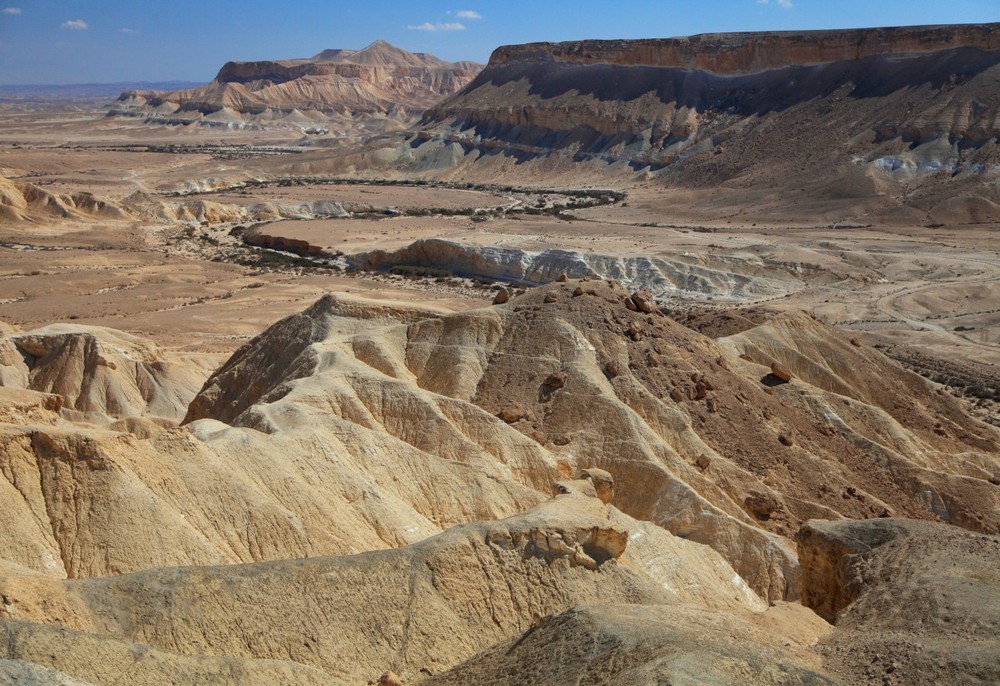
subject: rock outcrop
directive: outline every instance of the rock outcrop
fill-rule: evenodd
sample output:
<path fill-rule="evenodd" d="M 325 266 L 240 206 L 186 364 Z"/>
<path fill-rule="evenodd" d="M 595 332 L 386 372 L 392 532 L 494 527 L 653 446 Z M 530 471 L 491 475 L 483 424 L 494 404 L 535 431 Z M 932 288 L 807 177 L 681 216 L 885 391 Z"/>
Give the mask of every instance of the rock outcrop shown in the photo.
<path fill-rule="evenodd" d="M 461 526 L 412 546 L 348 557 L 268 562 L 254 565 L 168 569 L 76 582 L 58 582 L 10 572 L 0 578 L 5 607 L 0 610 L 0 629 L 13 637 L 0 652 L 0 658 L 34 660 L 43 666 L 93 678 L 103 656 L 119 645 L 139 643 L 171 659 L 135 661 L 134 670 L 189 674 L 215 667 L 207 656 L 226 655 L 239 670 L 250 660 L 264 660 L 274 670 L 282 660 L 323 671 L 334 684 L 374 682 L 387 665 L 405 681 L 442 671 L 533 626 L 540 619 L 585 603 L 642 603 L 653 606 L 687 600 L 696 606 L 758 614 L 767 608 L 752 594 L 733 596 L 732 569 L 702 546 L 679 540 L 662 547 L 652 539 L 629 539 L 629 528 L 642 526 L 590 496 L 560 495 L 530 511 L 504 520 Z M 676 555 L 678 563 L 668 575 L 650 577 L 638 567 L 617 561 L 633 543 L 644 554 Z M 106 646 L 89 657 L 79 647 L 88 643 Z M 39 626 L 55 622 L 64 627 L 61 637 Z M 46 655 L 38 643 L 62 647 Z M 65 610 L 54 614 L 50 607 L 58 602 Z M 710 604 L 699 603 L 698 589 Z M 73 645 L 72 657 L 63 649 Z"/>
<path fill-rule="evenodd" d="M 970 417 L 955 398 L 805 314 L 753 315 L 710 338 L 669 318 L 647 296 L 609 282 L 566 278 L 481 309 L 440 316 L 330 296 L 280 322 L 242 348 L 205 383 L 182 426 L 133 415 L 98 428 L 61 407 L 75 398 L 18 385 L 0 391 L 0 674 L 97 683 L 109 668 L 137 683 L 362 683 L 391 671 L 405 683 L 439 678 L 442 683 L 547 681 L 575 683 L 588 674 L 696 676 L 706 682 L 729 683 L 748 673 L 762 683 L 854 683 L 875 657 L 903 675 L 935 659 L 926 674 L 989 672 L 995 641 L 969 639 L 975 629 L 996 635 L 992 608 L 966 609 L 996 575 L 996 536 L 1000 528 L 1000 493 L 994 484 L 1000 433 Z M 25 380 L 24 355 L 40 354 L 71 369 L 101 353 L 101 339 L 60 339 L 59 346 L 7 331 L 5 378 Z M 82 366 L 80 387 L 93 387 L 101 371 L 123 372 L 124 359 Z M 955 606 L 961 649 L 945 654 L 941 641 Z M 933 624 L 913 629 L 898 599 L 927 610 Z M 794 375 L 794 383 L 764 383 L 776 361 Z M 803 607 L 785 603 L 800 596 L 836 622 L 835 630 Z M 942 587 L 925 578 L 964 556 Z M 891 513 L 925 520 L 873 519 Z"/>
<path fill-rule="evenodd" d="M 762 616 L 735 616 L 698 610 L 682 606 L 618 606 L 603 604 L 579 607 L 545 619 L 537 626 L 424 683 L 435 686 L 461 686 L 478 683 L 511 686 L 526 684 L 569 686 L 582 683 L 628 684 L 655 683 L 695 683 L 713 686 L 746 683 L 764 685 L 829 686 L 846 683 L 826 672 L 805 649 L 811 639 L 826 632 L 819 619 L 801 608 L 786 606 Z"/>
<path fill-rule="evenodd" d="M 122 332 L 101 327 L 60 324 L 0 337 L 0 386 L 12 389 L 25 389 L 60 397 L 56 411 L 61 409 L 66 417 L 101 423 L 129 417 L 153 416 L 175 421 L 181 418 L 202 382 L 202 374 L 182 364 L 172 363 L 151 342 Z"/>
<path fill-rule="evenodd" d="M 140 220 L 159 223 L 184 223 L 190 225 L 208 225 L 267 222 L 289 219 L 293 220 L 350 217 L 353 213 L 366 214 L 375 210 L 371 205 L 323 200 L 296 202 L 262 202 L 245 205 L 201 199 L 175 198 L 138 191 L 114 202 L 86 192 L 56 193 L 23 181 L 13 181 L 0 177 L 0 225 L 28 228 L 55 221 L 90 222 L 96 220 L 117 221 Z M 178 185 L 174 192 L 181 195 L 211 191 L 215 182 L 241 184 L 254 180 L 244 175 L 239 175 L 234 179 L 224 180 L 214 179 L 187 181 Z M 289 239 L 257 232 L 256 243 L 264 247 L 288 245 Z M 301 246 L 304 253 L 312 246 Z"/>
<path fill-rule="evenodd" d="M 970 48 L 987 51 L 1000 50 L 1000 36 L 995 25 L 971 24 L 956 26 L 927 26 L 784 32 L 760 32 L 709 34 L 666 39 L 612 40 L 593 40 L 558 43 L 538 43 L 499 47 L 491 57 L 490 65 L 507 63 L 548 61 L 581 64 L 614 64 L 626 66 L 656 66 L 709 72 L 721 75 L 734 75 L 752 73 L 792 66 L 832 63 L 894 54 L 909 55 L 960 48 Z"/>
<path fill-rule="evenodd" d="M 495 474 L 497 460 L 518 485 L 546 494 L 560 472 L 596 467 L 615 475 L 614 504 L 636 518 L 651 520 L 676 534 L 716 547 L 758 593 L 769 598 L 795 597 L 798 569 L 790 539 L 802 521 L 817 516 L 873 517 L 888 513 L 947 520 L 973 530 L 1000 531 L 1000 495 L 991 483 L 999 441 L 996 430 L 967 417 L 958 402 L 869 348 L 856 348 L 838 333 L 804 315 L 786 316 L 715 342 L 663 316 L 626 307 L 633 295 L 616 284 L 566 281 L 549 284 L 491 308 L 345 337 L 326 329 L 335 300 L 322 300 L 306 313 L 283 321 L 239 352 L 206 386 L 192 404 L 187 420 L 203 436 L 218 431 L 207 419 L 291 437 L 307 424 L 312 431 L 334 419 L 316 412 L 321 407 L 344 426 L 384 429 L 397 440 L 442 459 L 486 465 Z M 782 360 L 797 382 L 774 387 L 762 383 L 774 360 Z M 935 431 L 943 420 L 955 424 L 952 432 Z M 906 388 L 905 405 L 892 391 Z M 582 284 L 585 295 L 571 295 Z"/>
<path fill-rule="evenodd" d="M 25 358 L 12 346 L 11 378 L 21 369 L 2 430 L 4 487 L 10 493 L 3 555 L 29 569 L 58 576 L 84 577 L 172 564 L 216 564 L 356 552 L 411 543 L 460 523 L 511 515 L 540 501 L 555 481 L 584 472 L 586 488 L 634 517 L 716 549 L 757 593 L 771 600 L 797 596 L 798 565 L 791 539 L 801 522 L 817 516 L 873 517 L 888 514 L 937 519 L 982 532 L 1000 531 L 996 430 L 969 418 L 956 400 L 887 360 L 876 349 L 854 347 L 838 333 L 805 316 L 786 316 L 714 341 L 661 315 L 629 309 L 632 293 L 603 281 L 553 283 L 484 310 L 415 321 L 412 311 L 364 307 L 332 296 L 274 326 L 235 354 L 198 392 L 180 429 L 135 416 L 85 431 L 59 424 L 74 405 L 86 410 L 105 379 L 146 367 L 107 355 L 117 369 L 88 360 L 86 337 L 59 344 L 50 360 L 81 372 L 73 389 L 43 383 L 28 385 Z M 787 366 L 796 382 L 773 387 L 762 382 L 775 359 Z M 147 405 L 114 401 L 130 412 L 152 414 Z M 234 529 L 217 526 L 218 518 L 239 520 Z"/>
<path fill-rule="evenodd" d="M 612 279 L 644 294 L 646 308 L 653 307 L 649 295 L 701 298 L 707 295 L 729 299 L 751 299 L 784 295 L 791 289 L 788 282 L 762 274 L 757 261 L 738 258 L 713 259 L 709 256 L 683 256 L 673 257 L 656 255 L 626 256 L 554 248 L 536 252 L 517 248 L 473 245 L 453 240 L 431 238 L 418 240 L 397 250 L 374 250 L 345 256 L 351 266 L 366 270 L 386 270 L 399 265 L 427 267 L 444 270 L 460 276 L 491 278 L 517 284 L 540 285 L 555 281 L 561 277 Z"/>
<path fill-rule="evenodd" d="M 67 219 L 128 219 L 128 214 L 121 207 L 114 203 L 88 192 L 64 193 L 53 193 L 28 182 L 11 180 L 0 176 L 0 225 L 32 224 Z"/>
<path fill-rule="evenodd" d="M 973 534 L 939 524 L 909 520 L 877 519 L 865 521 L 807 521 L 798 536 L 802 575 L 803 603 L 836 622 L 836 630 L 819 646 L 828 667 L 840 673 L 854 675 L 855 683 L 883 684 L 993 683 L 1000 679 L 1000 664 L 995 657 L 1000 653 L 1000 603 L 997 599 L 1000 588 L 1000 538 Z"/>

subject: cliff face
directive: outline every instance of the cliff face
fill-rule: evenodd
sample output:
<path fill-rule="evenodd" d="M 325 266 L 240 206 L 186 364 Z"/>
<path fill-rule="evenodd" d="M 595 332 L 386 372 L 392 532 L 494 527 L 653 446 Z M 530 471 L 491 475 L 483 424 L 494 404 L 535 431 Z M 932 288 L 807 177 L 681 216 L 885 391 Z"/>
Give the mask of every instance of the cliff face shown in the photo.
<path fill-rule="evenodd" d="M 308 61 L 284 62 L 266 60 L 268 61 L 244 62 L 228 62 L 220 69 L 214 81 L 218 83 L 245 83 L 260 80 L 283 82 L 299 78 L 313 72 L 316 66 L 314 63 Z"/>
<path fill-rule="evenodd" d="M 425 113 L 418 143 L 439 140 L 458 144 L 485 164 L 502 157 L 556 167 L 567 159 L 601 168 L 650 171 L 674 183 L 697 187 L 743 179 L 755 187 L 778 188 L 792 185 L 826 197 L 883 197 L 887 188 L 916 183 L 919 191 L 906 199 L 930 215 L 956 194 L 937 182 L 975 187 L 975 193 L 947 211 L 962 220 L 979 221 L 997 214 L 995 192 L 982 182 L 1000 172 L 1000 24 L 966 26 L 897 28 L 791 33 L 716 34 L 664 40 L 594 41 L 502 47 L 495 51 L 486 69 L 463 90 Z"/>
<path fill-rule="evenodd" d="M 228 62 L 221 68 L 213 82 L 198 88 L 169 92 L 131 91 L 122 94 L 112 111 L 116 115 L 131 115 L 170 121 L 189 120 L 220 113 L 223 119 L 239 121 L 250 115 L 310 112 L 313 124 L 330 114 L 385 114 L 414 115 L 469 83 L 482 67 L 470 62 L 449 63 L 430 55 L 411 53 L 379 41 L 362 50 L 326 50 L 312 58 L 281 61 Z"/>
<path fill-rule="evenodd" d="M 640 65 L 702 70 L 720 74 L 739 74 L 791 66 L 861 59 L 880 56 L 916 54 L 965 47 L 986 50 L 1000 50 L 1000 35 L 995 25 L 896 27 L 865 29 L 795 32 L 760 32 L 699 35 L 679 38 L 606 41 L 591 40 L 559 43 L 538 43 L 497 48 L 488 66 L 528 61 L 554 61 L 581 64 L 603 63 L 630 66 Z"/>

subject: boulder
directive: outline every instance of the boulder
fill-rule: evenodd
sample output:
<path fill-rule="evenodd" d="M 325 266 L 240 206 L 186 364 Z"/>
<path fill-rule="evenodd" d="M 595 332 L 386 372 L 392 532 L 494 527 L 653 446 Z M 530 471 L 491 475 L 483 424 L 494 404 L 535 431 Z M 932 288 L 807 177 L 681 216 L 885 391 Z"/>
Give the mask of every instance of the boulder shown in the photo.
<path fill-rule="evenodd" d="M 592 483 L 596 493 L 596 497 L 606 504 L 610 504 L 614 495 L 614 478 L 610 473 L 602 469 L 596 468 L 589 468 L 581 470 L 581 477 Z"/>
<path fill-rule="evenodd" d="M 649 293 L 643 290 L 637 290 L 631 295 L 631 299 L 638 311 L 648 314 L 656 313 L 660 311 Z"/>
<path fill-rule="evenodd" d="M 779 362 L 773 362 L 770 367 L 772 375 L 777 378 L 786 383 L 791 381 L 793 377 L 792 372 L 783 364 Z"/>

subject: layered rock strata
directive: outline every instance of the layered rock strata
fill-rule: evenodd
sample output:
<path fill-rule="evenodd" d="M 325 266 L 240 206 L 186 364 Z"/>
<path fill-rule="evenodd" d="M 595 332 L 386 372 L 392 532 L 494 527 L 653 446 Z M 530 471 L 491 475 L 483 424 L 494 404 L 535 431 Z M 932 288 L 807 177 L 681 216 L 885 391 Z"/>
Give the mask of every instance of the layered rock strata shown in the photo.
<path fill-rule="evenodd" d="M 761 214 L 800 203 L 833 219 L 846 216 L 891 217 L 890 208 L 908 207 L 894 216 L 928 223 L 982 221 L 1000 217 L 1000 198 L 990 182 L 999 172 L 1000 107 L 993 96 L 1000 76 L 1000 31 L 997 24 L 785 33 L 717 34 L 675 39 L 530 44 L 497 48 L 486 69 L 461 91 L 426 112 L 412 144 L 417 162 L 400 161 L 415 168 L 437 148 L 461 152 L 455 163 L 467 174 L 498 175 L 529 162 L 547 175 L 579 173 L 581 163 L 590 171 L 652 174 L 673 186 L 721 189 L 725 207 L 739 203 Z M 778 193 L 793 187 L 801 196 Z"/>
<path fill-rule="evenodd" d="M 410 52 L 394 47 L 383 41 L 378 41 L 361 50 L 326 50 L 309 59 L 226 63 L 211 83 L 197 88 L 171 92 L 129 91 L 122 94 L 111 110 L 112 115 L 139 116 L 164 123 L 175 121 L 234 124 L 250 119 L 262 123 L 287 123 L 318 126 L 331 115 L 377 115 L 412 116 L 463 87 L 480 71 L 481 65 L 469 62 L 449 63 L 427 54 Z"/>

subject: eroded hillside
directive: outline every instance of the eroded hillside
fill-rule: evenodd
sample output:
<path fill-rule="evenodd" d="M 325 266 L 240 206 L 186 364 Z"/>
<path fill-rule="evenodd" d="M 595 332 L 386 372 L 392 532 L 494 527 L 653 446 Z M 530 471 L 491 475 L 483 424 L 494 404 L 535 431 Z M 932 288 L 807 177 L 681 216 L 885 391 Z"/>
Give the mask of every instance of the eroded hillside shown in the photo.
<path fill-rule="evenodd" d="M 103 684 L 105 664 L 134 671 L 150 682 L 166 677 L 221 683 L 318 679 L 357 684 L 390 669 L 411 682 L 447 672 L 442 683 L 509 670 L 501 651 L 530 651 L 553 630 L 571 653 L 576 641 L 610 641 L 630 655 L 619 668 L 684 670 L 695 626 L 710 624 L 698 654 L 731 656 L 703 676 L 721 682 L 749 669 L 767 683 L 838 683 L 812 645 L 830 629 L 796 601 L 834 592 L 816 571 L 820 553 L 809 550 L 809 573 L 803 577 L 794 536 L 808 519 L 912 517 L 986 533 L 1000 531 L 998 432 L 968 416 L 956 399 L 843 333 L 803 315 L 774 315 L 732 326 L 714 339 L 671 320 L 648 297 L 601 280 L 563 280 L 514 297 L 500 306 L 430 317 L 326 297 L 253 339 L 206 381 L 179 427 L 167 417 L 141 418 L 161 405 L 127 404 L 132 388 L 182 388 L 152 347 L 103 332 L 49 330 L 9 336 L 3 390 L 9 408 L 3 424 L 4 566 L 0 577 L 9 674 L 36 667 Z M 46 368 L 77 373 L 74 388 L 46 384 Z M 749 637 L 730 654 L 726 630 Z M 82 402 L 104 402 L 82 425 Z M 642 623 L 625 606 L 644 605 Z M 143 350 L 146 362 L 126 362 Z"/>
<path fill-rule="evenodd" d="M 329 127 L 329 119 L 389 115 L 399 124 L 467 84 L 481 69 L 481 65 L 470 62 L 449 63 L 424 53 L 413 53 L 394 47 L 383 41 L 377 41 L 361 50 L 325 50 L 311 58 L 304 59 L 225 63 L 211 83 L 196 88 L 170 92 L 130 91 L 122 94 L 110 111 L 112 116 L 136 116 L 159 124 L 191 124 L 227 127 L 296 127 L 316 132 Z"/>

